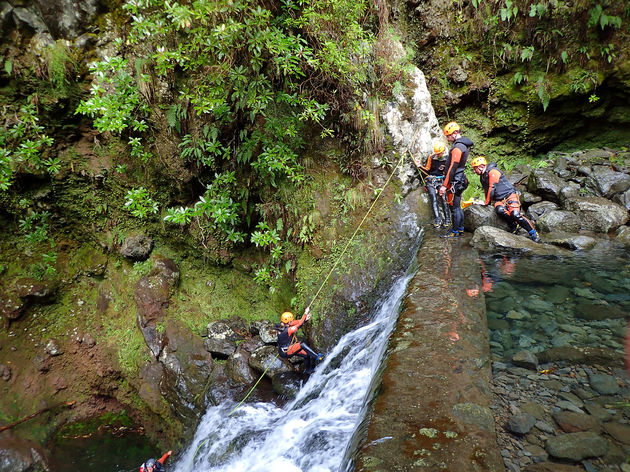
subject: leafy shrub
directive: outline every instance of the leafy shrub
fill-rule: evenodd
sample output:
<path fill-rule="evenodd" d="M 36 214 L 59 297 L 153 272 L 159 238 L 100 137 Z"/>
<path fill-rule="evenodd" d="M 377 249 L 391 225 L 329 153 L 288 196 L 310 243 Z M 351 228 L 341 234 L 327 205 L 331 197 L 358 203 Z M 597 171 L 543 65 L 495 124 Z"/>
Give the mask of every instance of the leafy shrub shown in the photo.
<path fill-rule="evenodd" d="M 134 216 L 141 219 L 147 218 L 149 214 L 155 214 L 158 210 L 158 204 L 151 197 L 148 191 L 142 187 L 138 187 L 140 188 L 129 190 L 126 195 L 126 200 L 124 205 L 130 212 Z"/>
<path fill-rule="evenodd" d="M 21 107 L 16 114 L 4 114 L 4 122 L 0 130 L 0 190 L 5 191 L 10 187 L 12 177 L 15 171 L 34 170 L 38 171 L 43 170 L 55 175 L 60 169 L 60 160 L 56 158 L 43 156 L 42 153 L 53 145 L 53 139 L 45 134 L 43 126 L 39 125 L 36 107 L 30 102 Z"/>

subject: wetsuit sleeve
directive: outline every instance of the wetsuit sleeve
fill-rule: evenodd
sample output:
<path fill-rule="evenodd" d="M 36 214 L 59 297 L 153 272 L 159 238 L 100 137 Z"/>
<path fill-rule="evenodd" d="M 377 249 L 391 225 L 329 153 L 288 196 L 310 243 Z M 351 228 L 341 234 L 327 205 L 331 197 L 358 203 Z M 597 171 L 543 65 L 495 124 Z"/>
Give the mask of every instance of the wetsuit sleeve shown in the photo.
<path fill-rule="evenodd" d="M 159 463 L 163 465 L 166 460 L 169 456 L 170 454 L 167 452 L 159 459 L 158 460 Z"/>
<path fill-rule="evenodd" d="M 430 170 L 432 163 L 432 159 L 433 155 L 429 155 L 426 163 L 424 166 L 418 166 L 418 170 L 419 168 L 423 173 L 428 174 Z"/>
<path fill-rule="evenodd" d="M 486 196 L 486 200 L 485 204 L 488 205 L 493 197 L 494 191 L 494 184 L 498 183 L 501 176 L 501 173 L 496 169 L 494 169 L 489 172 L 489 179 L 488 190 Z"/>
<path fill-rule="evenodd" d="M 454 147 L 451 152 L 449 162 L 449 166 L 445 174 L 445 177 L 443 185 L 447 188 L 452 181 L 462 156 L 462 152 L 460 148 Z"/>
<path fill-rule="evenodd" d="M 299 329 L 305 321 L 305 316 L 302 316 L 300 320 L 295 320 L 291 322 L 289 327 L 288 330 L 288 334 L 291 336 L 295 334 Z"/>

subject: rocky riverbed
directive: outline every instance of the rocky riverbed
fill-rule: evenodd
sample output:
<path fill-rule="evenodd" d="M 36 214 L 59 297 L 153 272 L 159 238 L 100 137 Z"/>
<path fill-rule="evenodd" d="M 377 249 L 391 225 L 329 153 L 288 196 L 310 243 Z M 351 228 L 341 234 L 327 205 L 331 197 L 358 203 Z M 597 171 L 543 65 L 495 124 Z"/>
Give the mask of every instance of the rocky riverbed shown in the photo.
<path fill-rule="evenodd" d="M 499 446 L 507 471 L 630 471 L 630 380 L 623 367 L 623 339 L 629 307 L 630 272 L 627 252 L 608 249 L 577 260 L 487 259 L 484 265 L 487 271 L 486 295 L 493 364 L 493 401 L 491 407 L 496 421 Z"/>

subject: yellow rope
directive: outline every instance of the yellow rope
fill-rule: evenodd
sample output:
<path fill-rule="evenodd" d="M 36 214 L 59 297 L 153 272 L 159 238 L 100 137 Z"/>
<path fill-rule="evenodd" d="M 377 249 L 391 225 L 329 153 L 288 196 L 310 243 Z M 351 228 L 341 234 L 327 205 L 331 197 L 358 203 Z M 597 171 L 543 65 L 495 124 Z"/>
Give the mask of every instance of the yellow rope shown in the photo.
<path fill-rule="evenodd" d="M 372 210 L 399 167 L 402 163 L 407 152 L 405 151 L 401 156 L 400 160 L 381 189 L 374 201 L 353 233 L 344 247 L 339 257 L 338 257 L 314 296 L 309 304 L 307 308 L 310 308 L 320 293 L 323 287 L 326 283 L 342 258 L 354 238 Z M 234 408 L 228 415 L 228 418 L 230 416 L 241 406 L 254 390 L 271 366 L 279 356 L 279 352 L 268 365 L 256 382 L 251 388 L 247 394 Z M 191 470 L 195 458 L 200 449 L 207 441 L 207 439 L 197 447 L 197 449 L 191 461 Z"/>

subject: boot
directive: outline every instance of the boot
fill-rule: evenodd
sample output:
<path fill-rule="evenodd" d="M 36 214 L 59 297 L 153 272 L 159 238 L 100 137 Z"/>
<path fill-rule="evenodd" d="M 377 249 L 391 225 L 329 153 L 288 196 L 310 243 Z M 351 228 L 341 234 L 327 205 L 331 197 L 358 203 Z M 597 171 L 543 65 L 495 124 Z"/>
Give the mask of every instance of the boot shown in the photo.
<path fill-rule="evenodd" d="M 440 228 L 442 225 L 443 224 L 441 219 L 438 217 L 439 218 L 435 218 L 433 225 L 436 229 Z"/>
<path fill-rule="evenodd" d="M 541 237 L 540 239 L 539 235 L 535 229 L 533 229 L 529 231 L 529 236 L 531 240 L 537 243 L 540 243 L 541 241 Z"/>

